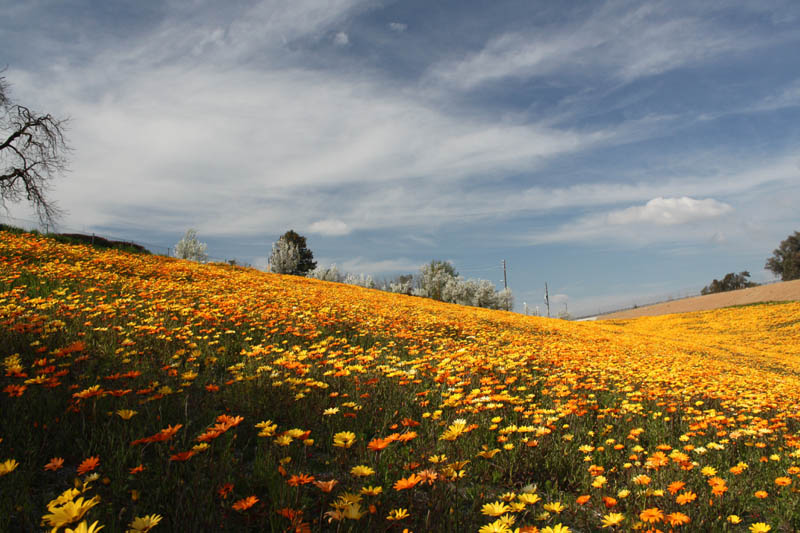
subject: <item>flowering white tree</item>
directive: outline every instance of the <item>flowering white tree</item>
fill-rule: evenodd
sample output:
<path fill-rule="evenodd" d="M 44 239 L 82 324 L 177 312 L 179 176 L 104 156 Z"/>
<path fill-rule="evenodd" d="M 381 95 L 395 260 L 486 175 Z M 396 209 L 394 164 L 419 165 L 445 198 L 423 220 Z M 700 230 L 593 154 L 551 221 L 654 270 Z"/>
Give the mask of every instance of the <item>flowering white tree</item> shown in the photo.
<path fill-rule="evenodd" d="M 360 274 L 356 274 L 348 273 L 344 279 L 344 283 L 358 286 L 366 288 L 375 288 L 377 287 L 371 275 Z"/>
<path fill-rule="evenodd" d="M 497 293 L 498 309 L 500 309 L 509 311 L 513 310 L 514 298 L 511 289 L 505 288 Z"/>
<path fill-rule="evenodd" d="M 418 289 L 414 290 L 414 294 L 418 296 L 422 296 L 438 300 L 444 300 L 444 291 L 448 282 L 458 277 L 458 274 L 450 262 L 440 261 L 431 261 L 431 263 L 423 265 L 420 270 L 418 282 Z"/>
<path fill-rule="evenodd" d="M 344 276 L 340 272 L 336 264 L 332 264 L 329 268 L 324 268 L 320 266 L 309 272 L 308 277 L 324 281 L 337 282 L 343 282 Z"/>
<path fill-rule="evenodd" d="M 177 258 L 201 262 L 205 261 L 208 257 L 206 253 L 207 244 L 199 242 L 197 238 L 197 232 L 193 229 L 189 229 L 181 240 L 175 245 L 175 254 Z"/>
<path fill-rule="evenodd" d="M 299 247 L 293 242 L 282 238 L 273 244 L 272 251 L 269 260 L 269 271 L 282 274 L 291 274 L 297 271 L 301 259 Z"/>

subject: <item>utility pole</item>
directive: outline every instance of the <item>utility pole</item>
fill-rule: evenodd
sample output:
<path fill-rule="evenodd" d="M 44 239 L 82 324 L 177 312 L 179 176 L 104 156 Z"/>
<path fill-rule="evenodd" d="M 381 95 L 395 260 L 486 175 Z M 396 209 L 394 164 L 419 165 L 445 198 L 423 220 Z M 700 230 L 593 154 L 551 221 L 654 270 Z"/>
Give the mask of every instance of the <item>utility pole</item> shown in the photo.
<path fill-rule="evenodd" d="M 506 260 L 502 260 L 503 269 L 504 277 L 504 289 L 507 289 L 507 283 L 506 264 Z"/>
<path fill-rule="evenodd" d="M 545 302 L 547 309 L 547 315 L 549 319 L 550 317 L 550 308 L 549 295 L 547 283 L 545 283 Z"/>

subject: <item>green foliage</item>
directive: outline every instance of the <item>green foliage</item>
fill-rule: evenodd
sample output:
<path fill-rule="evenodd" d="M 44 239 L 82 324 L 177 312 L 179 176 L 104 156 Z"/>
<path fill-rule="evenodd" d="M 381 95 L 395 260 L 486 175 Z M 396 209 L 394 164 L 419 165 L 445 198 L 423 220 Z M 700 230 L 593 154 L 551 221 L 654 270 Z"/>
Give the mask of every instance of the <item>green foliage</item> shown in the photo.
<path fill-rule="evenodd" d="M 787 281 L 796 279 L 800 279 L 800 231 L 796 231 L 781 242 L 778 248 L 773 251 L 773 256 L 766 261 L 765 269 L 772 271 L 774 274 L 780 276 L 782 281 Z"/>
<path fill-rule="evenodd" d="M 701 290 L 701 295 L 737 290 L 745 288 L 757 286 L 757 284 L 748 280 L 751 274 L 747 271 L 743 271 L 737 274 L 735 273 L 727 273 L 722 280 L 715 279 L 707 286 Z"/>

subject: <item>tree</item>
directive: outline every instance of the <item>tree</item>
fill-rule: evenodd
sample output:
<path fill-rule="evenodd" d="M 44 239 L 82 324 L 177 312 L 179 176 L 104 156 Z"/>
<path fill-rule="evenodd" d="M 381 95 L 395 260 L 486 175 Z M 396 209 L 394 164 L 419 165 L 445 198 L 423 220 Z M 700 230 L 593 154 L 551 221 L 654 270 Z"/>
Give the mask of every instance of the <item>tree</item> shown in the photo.
<path fill-rule="evenodd" d="M 513 294 L 510 288 L 505 288 L 499 291 L 497 296 L 499 308 L 503 310 L 510 311 L 513 309 L 514 301 Z"/>
<path fill-rule="evenodd" d="M 177 258 L 195 261 L 202 262 L 208 259 L 206 252 L 207 245 L 198 241 L 196 230 L 192 229 L 188 229 L 184 237 L 175 245 L 175 254 Z"/>
<path fill-rule="evenodd" d="M 332 264 L 329 268 L 317 267 L 315 269 L 308 273 L 308 277 L 324 281 L 337 282 L 341 283 L 344 279 L 344 275 L 342 275 L 335 264 Z"/>
<path fill-rule="evenodd" d="M 700 291 L 702 295 L 742 289 L 756 286 L 757 284 L 748 280 L 751 274 L 747 271 L 743 271 L 737 274 L 731 273 L 726 274 L 722 280 L 715 279 L 707 286 Z"/>
<path fill-rule="evenodd" d="M 402 294 L 411 295 L 414 287 L 414 274 L 406 274 L 404 275 L 398 275 L 387 283 L 384 284 L 383 290 L 390 292 Z"/>
<path fill-rule="evenodd" d="M 69 150 L 64 137 L 67 119 L 58 120 L 49 114 L 39 114 L 24 106 L 13 103 L 8 94 L 8 85 L 4 77 L 0 76 L 0 204 L 6 208 L 5 201 L 18 202 L 24 197 L 36 211 L 41 222 L 53 222 L 61 213 L 55 204 L 45 197 L 52 178 L 66 170 L 67 161 L 66 155 Z"/>
<path fill-rule="evenodd" d="M 313 259 L 313 253 L 307 247 L 305 237 L 301 236 L 292 230 L 289 230 L 274 243 L 269 261 L 271 271 L 276 273 L 298 275 L 305 275 L 316 268 L 316 263 Z"/>
<path fill-rule="evenodd" d="M 796 279 L 800 279 L 800 231 L 796 231 L 781 242 L 779 247 L 773 251 L 773 256 L 766 261 L 765 269 L 772 271 L 775 275 L 779 275 L 782 281 L 787 281 Z"/>
<path fill-rule="evenodd" d="M 458 277 L 458 273 L 450 262 L 436 260 L 432 260 L 430 264 L 424 265 L 421 269 L 418 281 L 419 287 L 415 294 L 442 301 L 445 287 L 450 280 Z"/>

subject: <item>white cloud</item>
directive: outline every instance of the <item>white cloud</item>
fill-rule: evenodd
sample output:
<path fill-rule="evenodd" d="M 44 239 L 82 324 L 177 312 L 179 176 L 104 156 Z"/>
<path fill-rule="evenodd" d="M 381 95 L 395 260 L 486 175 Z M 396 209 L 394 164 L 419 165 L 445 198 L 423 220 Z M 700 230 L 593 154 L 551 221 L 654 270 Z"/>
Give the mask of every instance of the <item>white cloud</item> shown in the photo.
<path fill-rule="evenodd" d="M 396 32 L 399 33 L 405 32 L 407 28 L 407 24 L 398 22 L 392 22 L 388 24 L 388 26 L 391 30 Z"/>
<path fill-rule="evenodd" d="M 609 2 L 600 7 L 584 21 L 556 28 L 543 27 L 527 33 L 514 32 L 491 38 L 481 50 L 465 57 L 443 61 L 430 67 L 429 77 L 452 87 L 467 89 L 507 77 L 528 78 L 557 73 L 597 76 L 626 83 L 645 76 L 654 75 L 684 66 L 699 64 L 719 56 L 767 45 L 780 37 L 777 33 L 769 37 L 759 36 L 722 26 L 711 13 L 698 12 L 681 14 L 678 6 L 651 3 L 633 8 L 625 2 Z"/>
<path fill-rule="evenodd" d="M 336 219 L 325 219 L 312 223 L 308 230 L 312 233 L 317 233 L 322 235 L 335 236 L 340 236 L 348 234 L 351 231 L 347 224 L 340 220 Z"/>
<path fill-rule="evenodd" d="M 349 43 L 349 37 L 347 33 L 343 32 L 338 32 L 334 35 L 333 40 L 334 44 L 338 46 L 347 46 Z"/>
<path fill-rule="evenodd" d="M 611 225 L 624 225 L 642 223 L 650 223 L 660 225 L 670 225 L 683 224 L 703 219 L 714 218 L 730 212 L 734 209 L 730 205 L 711 199 L 699 200 L 684 196 L 679 198 L 670 198 L 658 197 L 651 200 L 642 206 L 634 206 L 621 210 L 609 212 L 606 216 L 607 223 Z"/>
<path fill-rule="evenodd" d="M 747 111 L 769 111 L 791 107 L 800 107 L 800 80 L 796 80 L 795 82 L 782 89 L 779 93 L 768 96 Z"/>
<path fill-rule="evenodd" d="M 577 151 L 609 141 L 613 134 L 565 131 L 534 124 L 507 124 L 448 114 L 407 93 L 346 73 L 339 75 L 296 69 L 274 69 L 266 73 L 243 68 L 224 70 L 154 65 L 131 79 L 105 86 L 98 97 L 87 98 L 87 88 L 95 78 L 94 71 L 76 69 L 63 72 L 56 83 L 42 84 L 36 75 L 27 76 L 30 87 L 59 86 L 58 102 L 64 113 L 75 117 L 69 134 L 74 149 L 71 174 L 55 186 L 74 225 L 122 222 L 122 203 L 132 212 L 145 207 L 155 215 L 124 220 L 142 226 L 160 226 L 203 213 L 210 221 L 201 230 L 214 233 L 278 231 L 273 225 L 283 220 L 302 228 L 333 217 L 353 229 L 367 226 L 385 214 L 364 212 L 353 202 L 362 219 L 334 215 L 319 197 L 320 188 L 390 183 L 398 206 L 408 205 L 405 182 L 425 177 L 441 191 L 451 182 L 505 171 L 530 172 L 552 156 Z M 397 206 L 389 204 L 388 216 L 398 212 Z M 318 194 L 300 192 L 315 186 Z M 355 196 L 370 195 L 370 187 Z M 108 194 L 112 182 L 115 194 Z"/>

